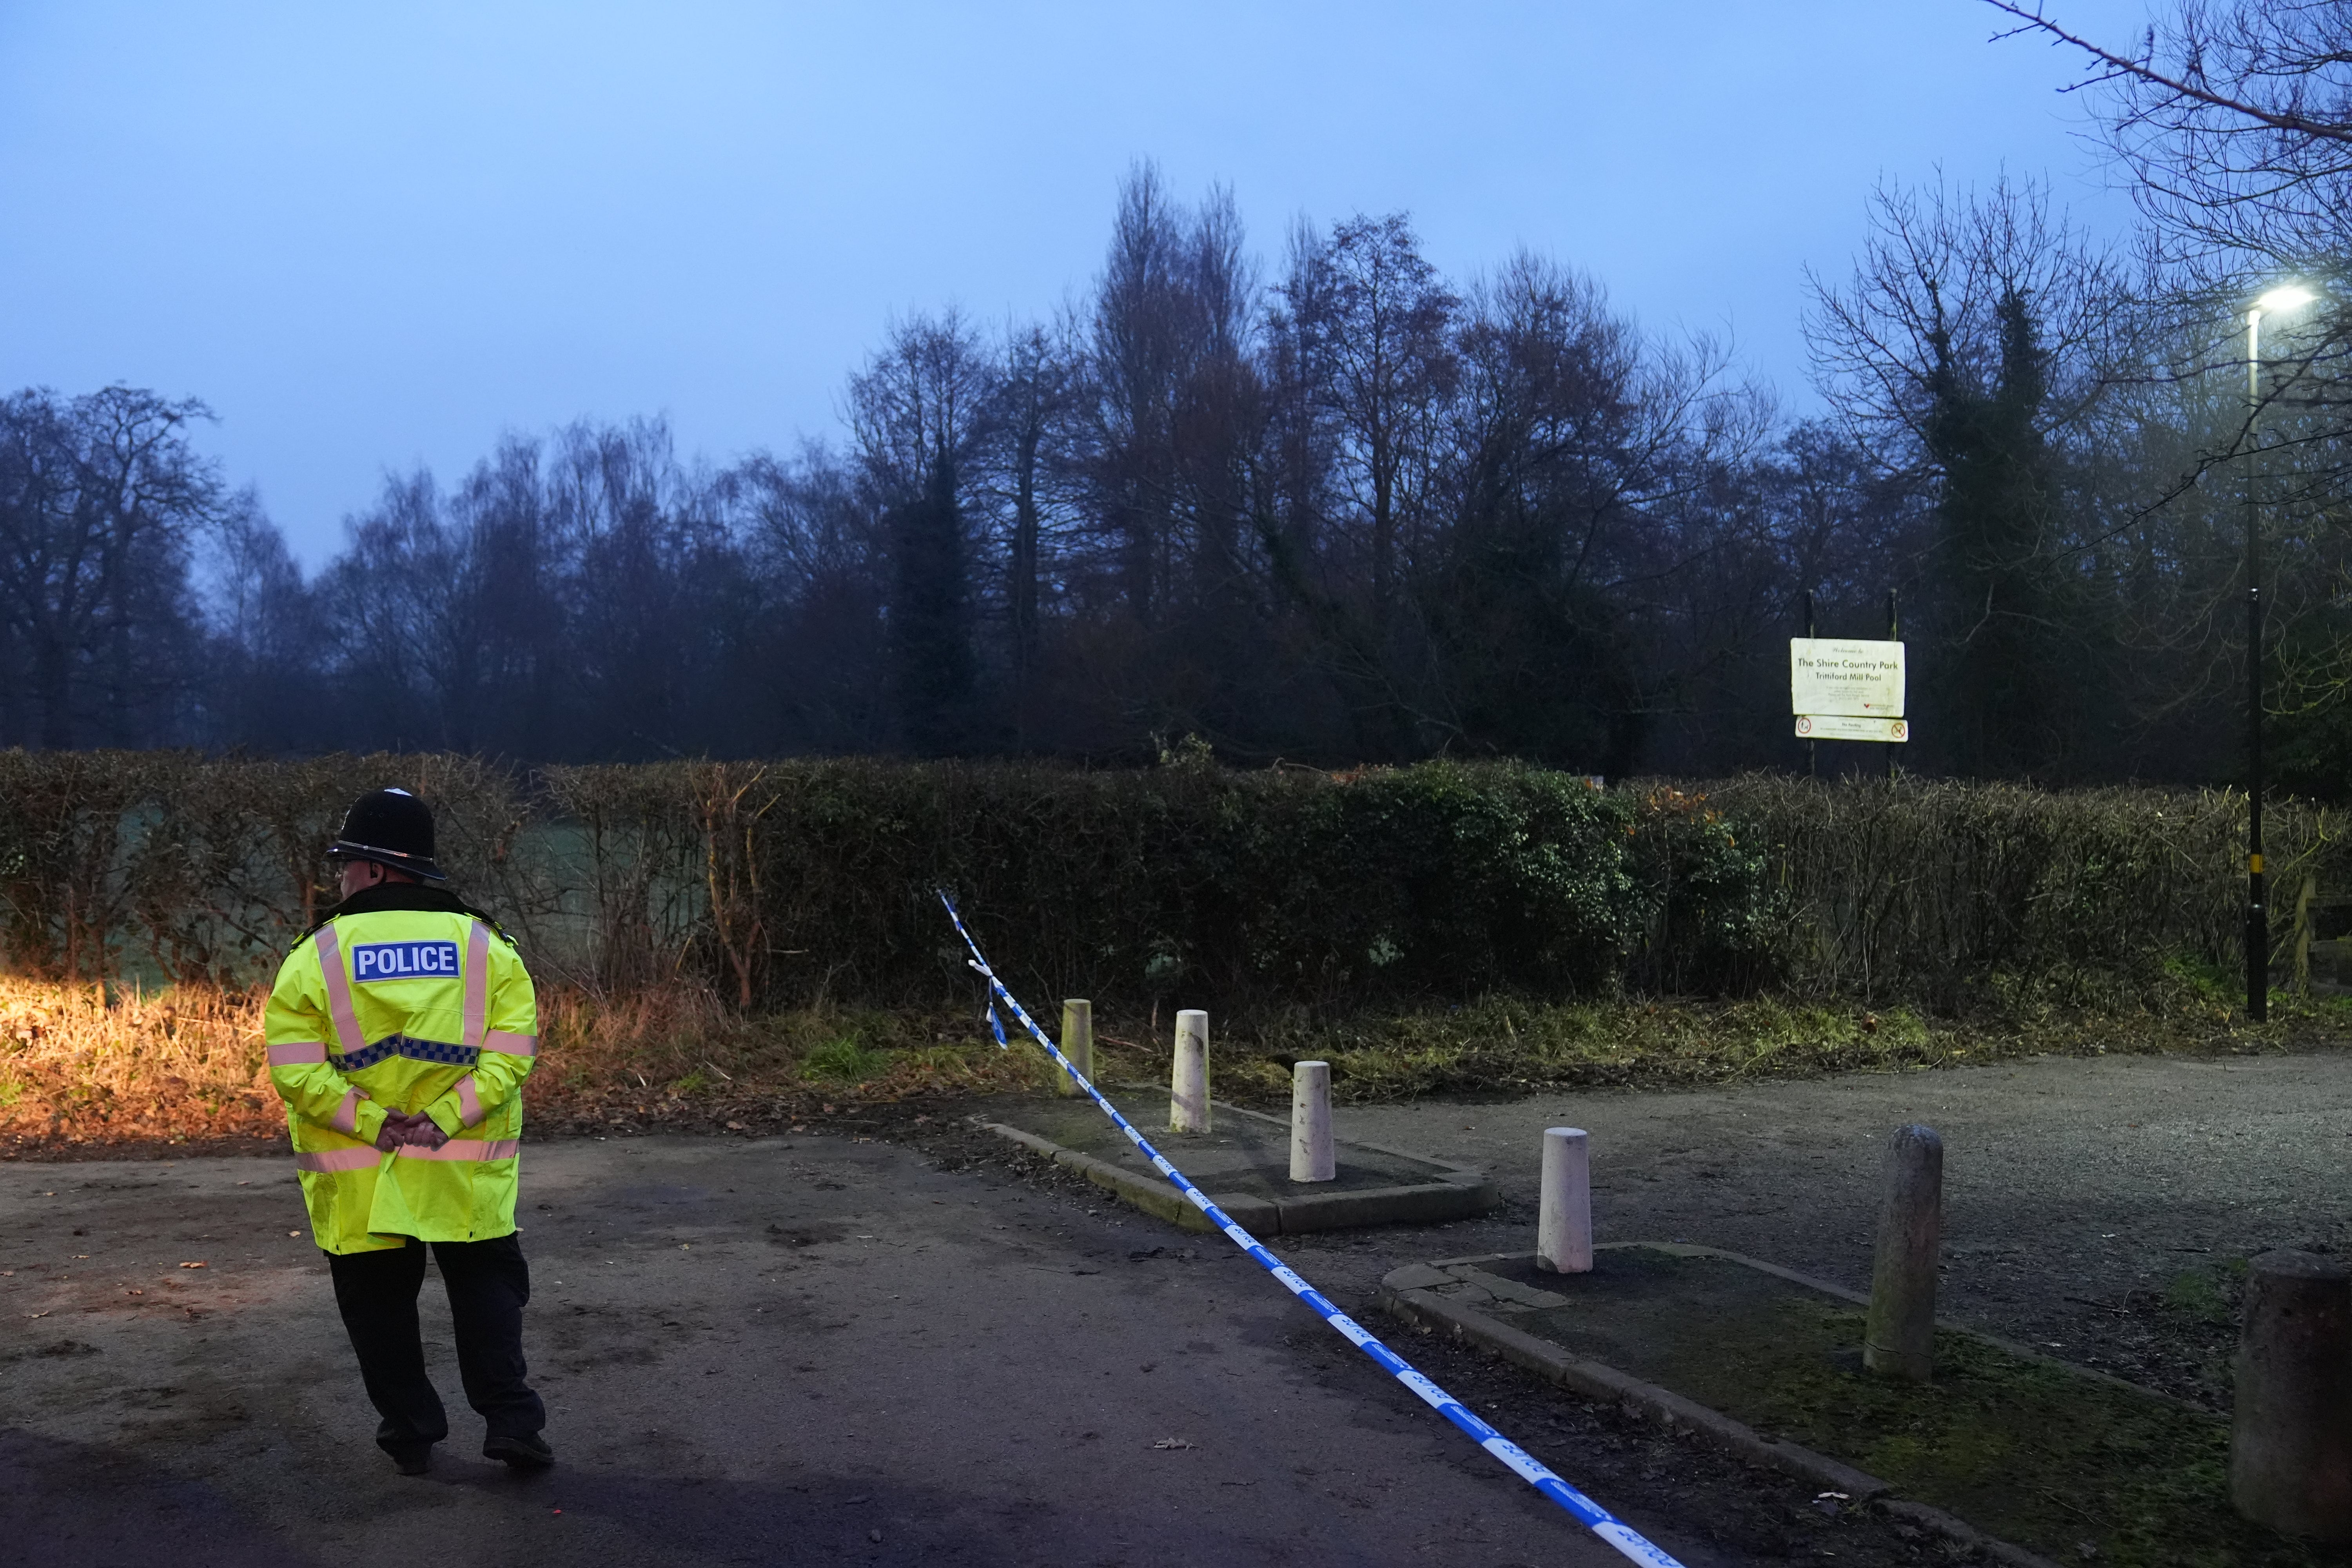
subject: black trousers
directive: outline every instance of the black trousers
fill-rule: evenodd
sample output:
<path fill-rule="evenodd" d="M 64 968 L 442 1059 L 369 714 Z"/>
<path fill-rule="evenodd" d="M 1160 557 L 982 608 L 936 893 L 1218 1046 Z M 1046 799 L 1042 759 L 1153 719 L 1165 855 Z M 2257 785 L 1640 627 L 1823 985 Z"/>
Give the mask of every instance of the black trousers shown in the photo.
<path fill-rule="evenodd" d="M 449 1433 L 443 1403 L 425 1370 L 416 1304 L 425 1268 L 426 1244 L 413 1239 L 401 1248 L 329 1256 L 337 1304 L 361 1365 L 365 1389 L 383 1419 L 375 1440 L 394 1454 L 441 1440 Z M 545 1426 L 544 1405 L 527 1383 L 521 1342 L 521 1313 L 530 1293 L 528 1268 L 516 1234 L 487 1241 L 431 1243 L 449 1300 L 461 1379 L 469 1405 L 487 1420 L 488 1438 L 531 1435 Z"/>

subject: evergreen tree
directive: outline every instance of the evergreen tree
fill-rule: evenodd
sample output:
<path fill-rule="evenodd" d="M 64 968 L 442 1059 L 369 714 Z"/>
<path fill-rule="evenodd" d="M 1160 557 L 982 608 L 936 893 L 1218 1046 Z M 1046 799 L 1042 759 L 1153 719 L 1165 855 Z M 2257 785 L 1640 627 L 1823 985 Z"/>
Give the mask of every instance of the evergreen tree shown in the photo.
<path fill-rule="evenodd" d="M 1931 404 L 1922 423 L 1925 447 L 1944 477 L 1939 510 L 1943 568 L 1937 580 L 1947 646 L 1945 679 L 1950 693 L 1951 752 L 1962 772 L 1985 775 L 2022 774 L 2052 761 L 2063 736 L 2052 667 L 2063 640 L 2059 584 L 2052 582 L 2051 546 L 2056 525 L 2052 455 L 2039 424 L 2047 395 L 2047 365 L 2029 302 L 2014 289 L 2003 290 L 1995 310 L 1997 348 L 1990 377 L 1979 382 L 1958 364 L 1948 326 L 1940 321 L 1929 336 L 1936 360 L 1930 378 Z"/>
<path fill-rule="evenodd" d="M 939 456 L 922 489 L 889 509 L 886 521 L 891 569 L 891 594 L 887 608 L 893 692 L 906 744 L 920 755 L 944 755 L 955 752 L 974 729 L 971 710 L 976 683 L 968 553 L 952 459 Z"/>

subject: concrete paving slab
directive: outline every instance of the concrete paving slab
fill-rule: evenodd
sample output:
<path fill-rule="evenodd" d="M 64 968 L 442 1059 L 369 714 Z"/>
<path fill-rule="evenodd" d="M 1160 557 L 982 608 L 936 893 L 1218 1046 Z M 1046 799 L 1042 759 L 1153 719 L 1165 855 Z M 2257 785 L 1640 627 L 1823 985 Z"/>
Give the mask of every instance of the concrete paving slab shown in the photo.
<path fill-rule="evenodd" d="M 1336 1143 L 1336 1176 L 1329 1182 L 1297 1184 L 1289 1178 L 1289 1127 L 1286 1120 L 1215 1101 L 1211 1132 L 1180 1133 L 1166 1131 L 1168 1095 L 1164 1089 L 1125 1088 L 1107 1093 L 1126 1117 L 1234 1221 L 1261 1237 L 1389 1224 L 1434 1224 L 1482 1215 L 1502 1201 L 1496 1185 L 1476 1168 L 1350 1139 Z M 1090 1100 L 1057 1099 L 1001 1106 L 977 1121 L 980 1125 L 1077 1171 L 1132 1205 L 1191 1231 L 1208 1231 L 1210 1224 Z"/>

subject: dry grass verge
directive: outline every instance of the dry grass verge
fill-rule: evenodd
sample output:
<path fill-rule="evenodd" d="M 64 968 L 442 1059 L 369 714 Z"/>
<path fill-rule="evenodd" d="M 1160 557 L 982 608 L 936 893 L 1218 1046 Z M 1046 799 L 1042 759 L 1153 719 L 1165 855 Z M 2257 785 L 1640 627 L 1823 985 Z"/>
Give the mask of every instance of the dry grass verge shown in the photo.
<path fill-rule="evenodd" d="M 914 1098 L 998 1093 L 1043 1087 L 1046 1071 L 1039 1052 L 999 1052 L 968 1016 L 835 1008 L 805 1008 L 746 1018 L 705 992 L 680 987 L 610 1001 L 560 988 L 542 993 L 542 1064 L 526 1083 L 526 1110 L 536 1129 L 558 1131 L 743 1128 L 845 1114 L 853 1107 Z M 261 1036 L 265 991 L 230 992 L 192 986 L 152 992 L 0 977 L 0 1152 L 32 1155 L 111 1147 L 188 1148 L 216 1152 L 245 1142 L 282 1140 L 285 1116 L 268 1079 Z"/>
<path fill-rule="evenodd" d="M 1356 1101 L 1400 1100 L 1432 1094 L 1507 1095 L 1606 1087 L 1661 1089 L 1853 1071 L 1897 1071 L 1975 1066 L 2039 1055 L 2275 1053 L 2329 1047 L 2352 1037 L 2352 1021 L 2340 1005 L 2275 1002 L 2273 1023 L 2249 1027 L 2191 989 L 2128 1013 L 2061 1005 L 1947 1018 L 1845 1004 L 1807 1004 L 1772 995 L 1736 1002 L 1650 1001 L 1555 1005 L 1498 1000 L 1452 1009 L 1381 1016 L 1339 1024 L 1276 1024 L 1233 1050 L 1234 1061 L 1219 1063 L 1221 1096 L 1287 1102 L 1289 1065 L 1302 1058 L 1330 1060 L 1336 1094 Z"/>
<path fill-rule="evenodd" d="M 0 1136 L 39 1142 L 200 1142 L 273 1136 L 283 1129 L 282 1114 L 267 1078 L 261 1046 L 261 993 L 224 992 L 196 986 L 142 994 L 96 984 L 60 984 L 0 976 Z"/>
<path fill-rule="evenodd" d="M 1325 1021 L 1307 1013 L 1214 1022 L 1218 1094 L 1271 1105 L 1286 1100 L 1289 1064 L 1307 1057 L 1330 1060 L 1339 1095 L 1360 1102 L 1433 1094 L 1505 1095 L 1593 1087 L 1667 1088 L 1772 1077 L 1976 1065 L 2036 1054 L 2281 1052 L 2335 1045 L 2352 1034 L 2352 1003 L 2279 998 L 2272 1024 L 2251 1028 L 2236 1018 L 2219 978 L 2187 971 L 2139 998 L 2013 999 L 1999 1010 L 1956 1017 L 1769 996 L 1726 1002 L 1633 999 L 1562 1005 L 1506 998 Z M 543 993 L 543 1056 L 525 1091 L 532 1126 L 542 1132 L 756 1130 L 869 1116 L 885 1104 L 938 1109 L 959 1099 L 1047 1089 L 1050 1067 L 1032 1046 L 1000 1052 L 973 1012 L 811 1007 L 743 1016 L 705 991 L 678 986 L 611 1001 L 565 988 Z M 0 1152 L 37 1157 L 110 1149 L 279 1147 L 284 1118 L 262 1068 L 261 994 L 189 988 L 147 993 L 0 978 Z M 1105 1079 L 1154 1081 L 1166 1073 L 1165 1016 L 1097 1009 Z"/>

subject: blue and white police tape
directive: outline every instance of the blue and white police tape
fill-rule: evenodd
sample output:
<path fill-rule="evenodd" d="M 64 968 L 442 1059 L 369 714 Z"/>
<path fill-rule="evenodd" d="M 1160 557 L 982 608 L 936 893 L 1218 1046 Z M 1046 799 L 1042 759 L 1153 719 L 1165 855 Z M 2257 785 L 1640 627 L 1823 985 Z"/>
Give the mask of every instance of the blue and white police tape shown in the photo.
<path fill-rule="evenodd" d="M 1061 1052 L 994 973 L 944 889 L 939 893 L 955 926 L 971 952 L 971 966 L 987 980 L 992 995 L 986 1016 L 1000 1047 L 1010 1046 L 994 1005 L 1001 998 L 1029 1033 L 1151 1163 L 1215 1226 L 1337 1331 L 1490 1454 L 1627 1558 L 1653 1568 L 1682 1568 L 1678 1563 L 1502 1435 L 1372 1336 L 1234 1221 L 1160 1152 Z"/>

